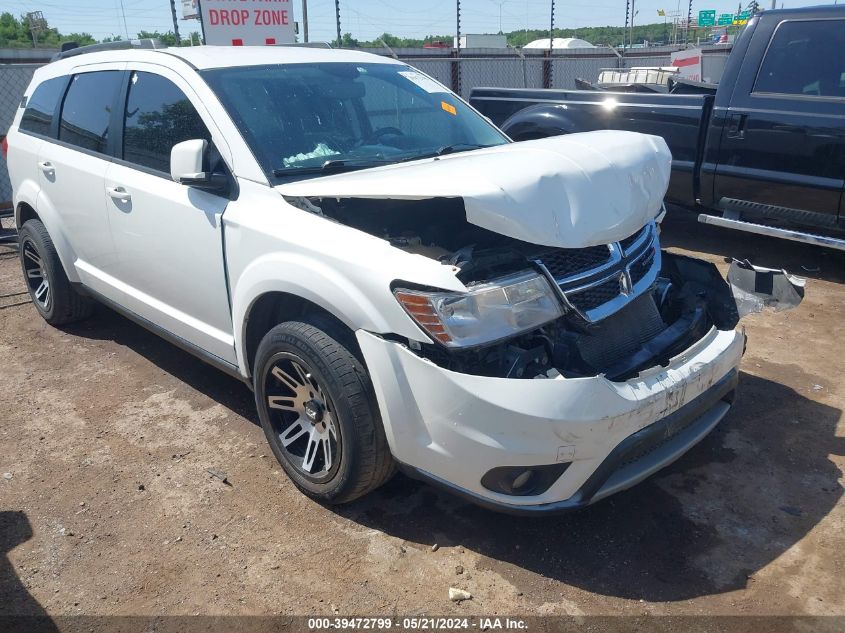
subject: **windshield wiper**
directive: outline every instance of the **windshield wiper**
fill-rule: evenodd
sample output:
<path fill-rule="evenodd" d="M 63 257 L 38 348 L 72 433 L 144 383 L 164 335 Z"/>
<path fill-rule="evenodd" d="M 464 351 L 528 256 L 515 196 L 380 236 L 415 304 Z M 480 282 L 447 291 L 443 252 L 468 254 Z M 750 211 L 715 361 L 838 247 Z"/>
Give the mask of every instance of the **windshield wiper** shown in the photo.
<path fill-rule="evenodd" d="M 322 165 L 310 167 L 291 167 L 274 169 L 272 173 L 277 177 L 296 175 L 320 174 L 330 172 L 339 172 L 381 166 L 422 159 L 441 156 L 462 151 L 468 151 L 492 146 L 466 143 L 459 143 L 440 147 L 435 151 L 412 155 L 395 159 L 365 160 L 360 161 L 337 159 L 325 161 Z"/>
<path fill-rule="evenodd" d="M 475 144 L 467 143 L 459 143 L 441 147 L 437 150 L 436 154 L 440 156 L 461 151 L 468 151 L 490 147 L 490 145 Z"/>
<path fill-rule="evenodd" d="M 334 160 L 328 160 L 319 166 L 309 167 L 293 167 L 273 169 L 273 175 L 277 177 L 298 174 L 303 175 L 333 172 L 338 172 L 354 170 L 391 164 L 396 161 L 380 160 L 354 161 L 336 159 Z"/>
<path fill-rule="evenodd" d="M 401 159 L 399 162 L 406 162 L 421 159 L 436 157 L 459 152 L 492 147 L 492 145 L 486 145 L 466 143 L 460 143 L 443 146 L 434 151 L 418 154 Z"/>

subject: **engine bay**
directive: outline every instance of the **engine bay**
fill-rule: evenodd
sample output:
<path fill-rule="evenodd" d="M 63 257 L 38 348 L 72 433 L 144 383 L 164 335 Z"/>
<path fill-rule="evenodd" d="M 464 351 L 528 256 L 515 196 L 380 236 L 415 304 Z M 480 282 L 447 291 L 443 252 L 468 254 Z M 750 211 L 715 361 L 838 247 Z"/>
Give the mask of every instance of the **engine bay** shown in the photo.
<path fill-rule="evenodd" d="M 450 349 L 436 343 L 427 344 L 402 340 L 416 353 L 446 369 L 471 375 L 523 379 L 606 375 L 609 380 L 628 380 L 647 368 L 667 365 L 672 358 L 692 345 L 713 328 L 731 330 L 740 319 L 730 287 L 712 263 L 659 250 L 659 232 L 653 224 L 614 244 L 575 249 L 550 248 L 524 242 L 467 223 L 461 198 L 402 200 L 299 198 L 295 205 L 388 241 L 392 246 L 454 267 L 456 275 L 468 288 L 525 269 L 540 270 L 557 289 L 565 306 L 563 316 L 535 330 L 478 347 Z M 621 263 L 614 269 L 607 262 L 616 248 Z M 585 290 L 585 279 L 598 278 L 598 270 L 604 277 Z"/>

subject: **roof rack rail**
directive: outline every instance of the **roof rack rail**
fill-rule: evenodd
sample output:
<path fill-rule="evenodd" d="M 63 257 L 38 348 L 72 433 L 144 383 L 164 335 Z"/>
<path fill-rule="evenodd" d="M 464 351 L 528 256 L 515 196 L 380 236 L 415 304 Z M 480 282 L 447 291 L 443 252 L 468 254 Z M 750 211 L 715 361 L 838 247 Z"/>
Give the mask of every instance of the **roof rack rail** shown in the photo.
<path fill-rule="evenodd" d="M 52 61 L 56 61 L 62 59 L 84 54 L 104 51 L 136 49 L 154 50 L 167 48 L 167 45 L 156 39 L 132 39 L 112 42 L 108 42 L 82 46 L 81 47 L 72 42 L 64 43 L 61 48 L 61 51 L 52 57 Z"/>

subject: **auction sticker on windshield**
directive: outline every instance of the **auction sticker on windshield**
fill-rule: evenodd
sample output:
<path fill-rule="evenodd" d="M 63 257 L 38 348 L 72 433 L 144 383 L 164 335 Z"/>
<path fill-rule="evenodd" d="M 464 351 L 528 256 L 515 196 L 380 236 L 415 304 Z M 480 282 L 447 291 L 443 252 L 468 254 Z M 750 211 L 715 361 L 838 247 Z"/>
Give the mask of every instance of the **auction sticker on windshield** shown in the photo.
<path fill-rule="evenodd" d="M 429 93 L 440 93 L 449 92 L 446 88 L 427 76 L 416 71 L 400 71 L 399 74 Z"/>

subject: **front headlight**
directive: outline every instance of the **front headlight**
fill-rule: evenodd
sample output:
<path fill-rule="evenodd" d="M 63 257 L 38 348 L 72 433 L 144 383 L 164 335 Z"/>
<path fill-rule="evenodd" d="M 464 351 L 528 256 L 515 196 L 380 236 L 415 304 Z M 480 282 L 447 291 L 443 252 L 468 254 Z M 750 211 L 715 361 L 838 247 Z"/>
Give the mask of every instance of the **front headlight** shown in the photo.
<path fill-rule="evenodd" d="M 533 271 L 525 271 L 487 283 L 473 286 L 465 293 L 443 292 L 425 292 L 412 290 L 396 289 L 393 294 L 408 313 L 432 338 L 448 347 L 469 347 L 497 341 L 536 328 L 562 316 L 562 308 L 547 280 Z"/>

